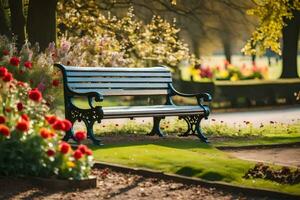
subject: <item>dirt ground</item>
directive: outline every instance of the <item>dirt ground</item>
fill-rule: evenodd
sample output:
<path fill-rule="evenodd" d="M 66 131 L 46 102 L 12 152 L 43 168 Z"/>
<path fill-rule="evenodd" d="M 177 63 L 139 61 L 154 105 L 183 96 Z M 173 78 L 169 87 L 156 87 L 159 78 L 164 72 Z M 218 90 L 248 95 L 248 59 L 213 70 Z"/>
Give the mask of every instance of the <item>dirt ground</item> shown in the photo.
<path fill-rule="evenodd" d="M 49 190 L 46 188 L 42 188 L 34 187 L 25 180 L 6 178 L 0 178 L 0 199 L 13 199 L 11 200 L 22 199 L 32 200 L 43 199 L 51 200 L 58 199 L 70 199 L 74 200 L 91 199 L 110 199 L 127 200 L 142 199 L 149 200 L 160 199 L 168 199 L 173 200 L 177 199 L 184 200 L 184 199 L 191 200 L 196 199 L 207 200 L 222 199 L 220 200 L 239 199 L 255 199 L 239 194 L 226 193 L 212 188 L 206 188 L 198 186 L 185 185 L 180 183 L 169 181 L 160 180 L 155 178 L 145 178 L 141 176 L 129 174 L 124 174 L 104 169 L 105 170 L 94 170 L 93 173 L 98 177 L 97 188 L 80 191 L 81 190 L 69 190 L 65 191 L 53 190 Z"/>
<path fill-rule="evenodd" d="M 300 146 L 290 146 L 292 147 L 287 147 L 259 149 L 252 149 L 226 150 L 228 153 L 236 157 L 241 159 L 259 162 L 261 162 L 280 165 L 285 166 L 289 166 L 300 167 Z"/>

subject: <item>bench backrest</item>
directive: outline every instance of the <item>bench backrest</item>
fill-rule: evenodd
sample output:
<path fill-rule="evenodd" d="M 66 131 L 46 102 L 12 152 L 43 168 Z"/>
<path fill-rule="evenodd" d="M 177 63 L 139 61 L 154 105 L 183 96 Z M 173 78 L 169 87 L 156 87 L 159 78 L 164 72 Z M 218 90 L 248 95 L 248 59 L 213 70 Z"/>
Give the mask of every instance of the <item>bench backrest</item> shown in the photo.
<path fill-rule="evenodd" d="M 172 80 L 170 71 L 165 67 L 137 68 L 117 68 L 83 67 L 74 67 L 70 66 L 56 65 L 63 70 L 65 84 L 73 91 L 79 93 L 94 92 L 98 92 L 106 96 L 124 96 L 151 95 L 167 95 L 168 93 L 169 84 Z"/>

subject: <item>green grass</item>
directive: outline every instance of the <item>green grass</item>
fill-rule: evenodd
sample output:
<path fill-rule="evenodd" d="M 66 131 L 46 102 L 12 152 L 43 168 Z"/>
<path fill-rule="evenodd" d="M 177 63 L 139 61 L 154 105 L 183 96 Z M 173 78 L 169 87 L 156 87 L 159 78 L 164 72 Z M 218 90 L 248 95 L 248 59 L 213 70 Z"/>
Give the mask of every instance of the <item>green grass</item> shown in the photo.
<path fill-rule="evenodd" d="M 293 143 L 300 142 L 300 136 L 291 135 L 293 136 L 282 134 L 282 136 L 270 137 L 255 137 L 253 138 L 249 137 L 245 138 L 246 137 L 239 137 L 225 138 L 223 141 L 217 140 L 216 141 L 212 140 L 213 144 L 213 146 L 218 147 L 222 146 L 237 147 L 242 147 L 256 145 L 266 145 L 285 144 L 289 144 Z"/>
<path fill-rule="evenodd" d="M 209 145 L 203 144 L 198 141 L 186 140 L 169 140 L 167 139 L 154 142 L 130 142 L 104 146 L 99 148 L 93 147 L 95 159 L 99 161 L 114 163 L 120 164 L 133 167 L 148 168 L 165 172 L 200 178 L 212 181 L 221 181 L 233 184 L 248 186 L 259 188 L 264 188 L 296 194 L 300 194 L 300 184 L 292 185 L 284 185 L 273 182 L 260 179 L 244 179 L 242 178 L 249 168 L 253 167 L 255 163 L 234 158 L 227 154 Z"/>
<path fill-rule="evenodd" d="M 208 124 L 203 126 L 203 129 L 207 136 L 211 137 L 212 145 L 219 146 L 235 146 L 258 145 L 265 145 L 276 144 L 291 143 L 300 142 L 300 122 L 298 121 L 292 124 L 285 124 L 277 123 L 271 124 L 269 123 L 258 127 L 248 122 L 243 124 L 235 125 L 231 126 L 224 123 L 216 122 L 211 122 Z M 152 127 L 152 123 L 144 123 L 140 124 L 135 121 L 129 121 L 124 124 L 115 124 L 101 125 L 95 128 L 95 132 L 100 136 L 105 135 L 121 135 L 134 134 L 139 135 L 149 133 Z M 186 123 L 181 120 L 163 120 L 161 124 L 161 129 L 166 133 L 170 135 L 175 135 L 179 133 L 183 133 L 186 129 Z"/>

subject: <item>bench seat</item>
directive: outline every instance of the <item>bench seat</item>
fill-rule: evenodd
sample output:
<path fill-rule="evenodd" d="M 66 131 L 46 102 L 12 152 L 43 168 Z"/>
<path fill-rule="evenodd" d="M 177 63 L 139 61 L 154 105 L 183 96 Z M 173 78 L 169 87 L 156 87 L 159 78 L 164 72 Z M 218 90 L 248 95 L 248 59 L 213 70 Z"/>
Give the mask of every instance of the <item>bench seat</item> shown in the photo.
<path fill-rule="evenodd" d="M 205 142 L 209 142 L 200 129 L 200 123 L 203 118 L 206 120 L 210 112 L 209 107 L 203 103 L 208 102 L 212 99 L 208 93 L 188 94 L 178 92 L 173 86 L 171 73 L 169 69 L 163 66 L 146 68 L 106 67 L 108 68 L 98 67 L 86 67 L 66 66 L 59 64 L 54 65 L 61 69 L 63 76 L 65 111 L 65 118 L 69 120 L 72 124 L 78 121 L 83 121 L 87 128 L 88 138 L 92 140 L 95 144 L 101 144 L 101 141 L 94 136 L 93 127 L 96 121 L 100 123 L 102 119 L 128 118 L 143 117 L 153 117 L 153 127 L 149 135 L 158 135 L 164 138 L 164 134 L 160 128 L 160 122 L 164 117 L 171 116 L 175 116 L 186 121 L 188 129 L 185 133 L 181 134 L 183 136 L 195 135 Z M 165 98 L 165 102 L 160 105 L 126 106 L 108 107 L 100 106 L 94 102 L 100 102 L 111 96 L 141 96 L 148 97 L 159 96 Z M 198 105 L 193 106 L 185 105 L 176 105 L 172 99 L 175 96 L 190 97 L 196 98 Z M 89 108 L 79 108 L 73 104 L 74 97 L 87 97 Z M 67 141 L 71 138 L 75 140 L 73 128 L 66 133 L 63 139 Z"/>
<path fill-rule="evenodd" d="M 124 118 L 142 117 L 146 117 L 161 116 L 159 117 L 168 116 L 175 116 L 196 115 L 203 115 L 208 108 L 207 106 L 199 107 L 201 106 L 185 106 L 165 105 L 157 105 L 153 106 L 125 106 L 107 107 L 103 107 L 103 119 Z"/>

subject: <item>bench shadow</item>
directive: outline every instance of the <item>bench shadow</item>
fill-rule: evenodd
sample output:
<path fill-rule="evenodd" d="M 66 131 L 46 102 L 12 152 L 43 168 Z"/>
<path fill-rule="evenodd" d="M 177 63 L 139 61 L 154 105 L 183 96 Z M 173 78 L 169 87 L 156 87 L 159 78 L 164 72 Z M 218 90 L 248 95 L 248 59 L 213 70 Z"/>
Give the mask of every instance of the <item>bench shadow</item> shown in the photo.
<path fill-rule="evenodd" d="M 104 149 L 110 148 L 129 147 L 145 145 L 154 145 L 166 147 L 170 148 L 183 149 L 187 150 L 188 149 L 193 149 L 197 148 L 206 149 L 211 149 L 215 148 L 210 144 L 207 144 L 202 142 L 199 140 L 192 140 L 177 138 L 161 138 L 163 139 L 155 140 L 133 141 L 122 141 L 118 143 L 110 144 L 105 144 L 105 142 L 103 146 L 90 145 L 91 150 Z"/>

